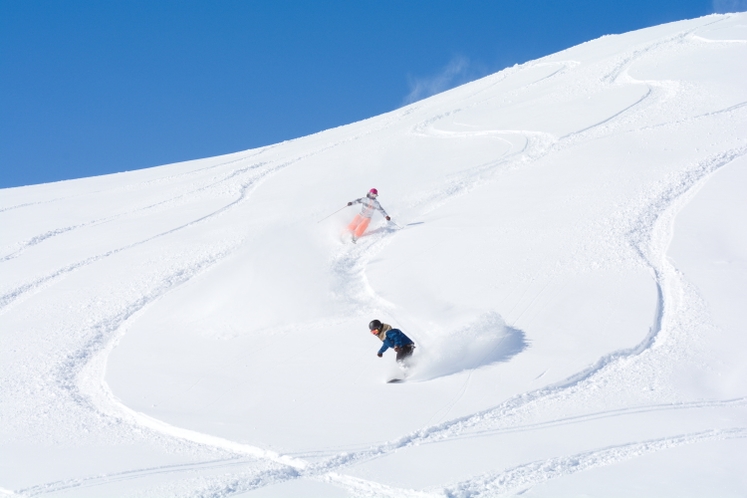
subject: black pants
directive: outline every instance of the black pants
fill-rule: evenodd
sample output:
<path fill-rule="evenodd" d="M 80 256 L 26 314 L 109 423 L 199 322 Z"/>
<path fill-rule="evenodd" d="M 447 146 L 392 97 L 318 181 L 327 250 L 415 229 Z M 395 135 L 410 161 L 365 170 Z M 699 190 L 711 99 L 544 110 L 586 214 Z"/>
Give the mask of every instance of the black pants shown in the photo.
<path fill-rule="evenodd" d="M 396 360 L 398 363 L 402 363 L 413 354 L 415 346 L 413 343 L 400 347 L 397 352 Z"/>

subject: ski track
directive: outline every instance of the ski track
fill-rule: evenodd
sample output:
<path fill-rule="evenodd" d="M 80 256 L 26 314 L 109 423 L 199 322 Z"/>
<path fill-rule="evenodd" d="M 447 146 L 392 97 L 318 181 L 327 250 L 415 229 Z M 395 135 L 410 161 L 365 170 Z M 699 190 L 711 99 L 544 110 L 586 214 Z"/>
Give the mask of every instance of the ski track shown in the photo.
<path fill-rule="evenodd" d="M 176 180 L 191 177 L 197 177 L 209 170 L 241 162 L 278 147 L 278 144 L 273 145 L 250 151 L 250 153 L 237 158 L 202 167 L 196 169 L 138 182 L 134 184 L 128 184 L 110 189 L 109 188 L 97 190 L 87 191 L 67 196 L 26 203 L 4 207 L 0 207 L 0 213 L 8 211 L 57 202 L 95 194 L 134 190 L 138 188 L 160 184 L 167 184 Z"/>
<path fill-rule="evenodd" d="M 488 420 L 499 420 L 527 403 L 558 395 L 566 390 L 590 379 L 607 366 L 622 360 L 637 356 L 652 347 L 661 329 L 664 315 L 670 305 L 665 296 L 671 286 L 668 279 L 679 278 L 677 272 L 667 261 L 666 248 L 674 218 L 681 207 L 689 198 L 688 193 L 696 191 L 716 170 L 747 153 L 747 147 L 743 146 L 719 154 L 700 162 L 664 187 L 662 192 L 647 207 L 639 218 L 637 227 L 629 232 L 629 241 L 653 272 L 658 294 L 656 314 L 648 335 L 636 347 L 611 353 L 602 358 L 595 364 L 558 384 L 518 396 L 499 407 L 422 430 L 393 442 L 386 443 L 376 448 L 369 448 L 359 453 L 333 457 L 324 464 L 331 469 L 386 455 L 399 449 L 436 439 L 443 440 L 458 437 L 467 429 Z M 655 94 L 651 87 L 659 82 L 645 82 L 650 88 L 641 99 L 610 117 L 588 127 L 555 140 L 547 140 L 544 147 L 527 138 L 527 147 L 521 151 L 534 160 L 590 137 L 597 129 L 634 110 Z M 501 166 L 516 167 L 528 161 L 526 157 L 520 157 L 518 161 L 511 156 L 460 175 L 452 184 L 430 210 L 434 209 L 454 196 L 470 190 L 483 181 L 478 176 Z M 696 30 L 690 30 L 662 42 L 653 43 L 642 50 L 636 50 L 604 78 L 614 85 L 621 75 L 627 75 L 627 70 L 638 59 L 655 49 L 686 40 Z M 347 276 L 360 278 L 367 261 L 346 261 L 342 267 L 353 269 Z M 422 134 L 439 119 L 454 113 L 445 113 L 417 127 L 415 132 Z M 716 401 L 711 403 L 697 404 L 697 407 L 716 406 L 723 402 Z M 729 112 L 744 106 L 740 104 L 720 112 Z M 678 405 L 666 405 L 655 409 L 672 409 Z M 657 221 L 666 226 L 657 229 Z M 495 130 L 496 135 L 506 131 Z M 366 260 L 373 256 L 368 252 Z M 468 131 L 459 135 L 468 136 Z M 424 198 L 434 198 L 426 194 Z"/>
<path fill-rule="evenodd" d="M 686 194 L 695 192 L 716 170 L 747 153 L 747 146 L 722 153 L 701 162 L 678 178 L 654 200 L 639 219 L 640 227 L 632 232 L 631 242 L 638 250 L 641 257 L 651 267 L 654 274 L 658 292 L 657 310 L 649 332 L 642 342 L 633 348 L 616 351 L 601 358 L 593 365 L 559 383 L 519 395 L 494 408 L 417 431 L 400 439 L 361 451 L 331 458 L 324 464 L 331 469 L 386 455 L 402 448 L 436 440 L 445 440 L 458 437 L 468 429 L 478 426 L 489 426 L 504 420 L 526 405 L 553 397 L 563 397 L 566 391 L 592 381 L 594 376 L 619 362 L 639 356 L 653 346 L 661 329 L 665 313 L 672 313 L 669 299 L 665 298 L 675 280 L 680 278 L 674 268 L 667 262 L 666 247 L 675 215 L 689 198 Z M 719 406 L 719 401 L 693 405 L 700 407 Z M 665 405 L 660 409 L 670 409 L 681 405 Z M 358 272 L 364 265 L 358 265 Z"/>
<path fill-rule="evenodd" d="M 27 496 L 34 496 L 58 492 L 74 488 L 80 488 L 100 486 L 122 481 L 139 479 L 161 474 L 170 474 L 190 472 L 198 470 L 231 468 L 237 466 L 245 465 L 253 461 L 239 456 L 193 463 L 160 466 L 131 470 L 104 475 L 58 481 L 30 487 L 18 490 L 17 493 Z"/>
<path fill-rule="evenodd" d="M 339 453 L 312 465 L 303 460 L 185 429 L 175 427 L 125 407 L 113 396 L 103 378 L 107 356 L 133 319 L 163 295 L 209 269 L 232 252 L 238 244 L 231 243 L 196 260 L 190 261 L 166 276 L 150 292 L 93 326 L 89 331 L 90 340 L 58 367 L 57 381 L 76 403 L 123 423 L 168 437 L 221 449 L 235 456 L 194 463 L 149 468 L 48 483 L 16 491 L 0 490 L 0 494 L 30 496 L 53 493 L 76 487 L 99 486 L 122 480 L 138 479 L 158 474 L 176 474 L 202 469 L 229 469 L 268 461 L 272 468 L 219 478 L 190 496 L 222 497 L 294 479 L 307 478 L 333 483 L 357 496 L 394 496 L 467 498 L 516 494 L 548 480 L 686 444 L 747 437 L 747 427 L 705 431 L 620 445 L 523 464 L 500 472 L 490 473 L 440 488 L 420 491 L 400 489 L 340 474 L 340 470 L 360 462 L 389 455 L 402 448 L 488 434 L 527 431 L 606 418 L 661 411 L 707 409 L 747 405 L 747 398 L 656 404 L 594 412 L 528 424 L 512 423 L 510 417 L 527 405 L 551 398 L 563 398 L 566 393 L 625 360 L 636 359 L 657 346 L 666 320 L 678 310 L 674 290 L 683 278 L 665 256 L 675 216 L 714 172 L 747 153 L 747 144 L 704 159 L 658 187 L 624 235 L 644 265 L 650 268 L 658 295 L 655 315 L 647 336 L 635 347 L 609 353 L 590 366 L 560 382 L 516 396 L 495 407 L 418 430 L 392 441 L 350 452 Z M 647 84 L 649 90 L 635 102 L 595 124 L 560 137 L 527 130 L 482 130 L 475 132 L 449 132 L 434 130 L 434 124 L 464 109 L 448 110 L 413 127 L 413 134 L 459 138 L 491 136 L 511 144 L 504 156 L 448 177 L 444 186 L 414 195 L 409 205 L 424 214 L 498 177 L 501 171 L 525 166 L 562 149 L 606 135 L 632 121 L 642 107 L 664 99 L 669 92 L 677 91 L 665 82 L 632 80 L 626 72 L 638 59 L 672 44 L 705 40 L 693 33 L 712 22 L 633 50 L 600 79 L 606 85 Z M 238 198 L 210 214 L 151 237 L 78 261 L 16 288 L 0 297 L 0 315 L 20 299 L 45 288 L 62 276 L 110 256 L 210 220 L 243 202 L 264 178 L 304 158 L 363 136 L 359 134 L 279 165 L 268 162 L 233 171 L 220 180 L 136 210 L 42 233 L 22 243 L 19 249 L 0 259 L 0 264 L 16 257 L 23 251 L 53 237 L 90 225 L 107 222 L 160 206 L 231 181 L 243 181 Z M 361 315 L 369 312 L 372 297 L 380 308 L 391 309 L 396 307 L 377 295 L 364 274 L 369 261 L 389 243 L 398 230 L 386 227 L 353 247 L 345 246 L 331 258 L 330 269 L 337 276 L 336 287 L 340 295 L 352 296 Z M 467 99 L 473 98 L 529 65 L 506 71 Z M 746 109 L 747 101 L 725 109 L 689 118 L 693 120 Z M 572 63 L 557 62 L 560 68 L 528 86 L 558 76 L 575 67 Z M 0 212 L 61 200 L 54 199 L 2 208 Z M 185 175 L 246 160 L 248 156 L 189 172 Z M 416 104 L 398 116 L 417 113 Z M 677 126 L 684 120 L 655 126 Z M 167 177 L 140 184 L 167 181 Z M 246 173 L 257 173 L 249 179 L 242 178 Z M 369 133 L 385 129 L 389 122 Z"/>
<path fill-rule="evenodd" d="M 159 298 L 212 267 L 230 254 L 241 242 L 230 241 L 198 260 L 188 260 L 166 275 L 147 292 L 138 299 L 121 307 L 119 311 L 104 318 L 81 334 L 88 338 L 84 344 L 66 358 L 56 370 L 55 381 L 76 405 L 111 420 L 119 427 L 130 426 L 131 431 L 143 431 L 212 448 L 218 448 L 234 454 L 251 456 L 261 461 L 278 463 L 280 469 L 269 473 L 269 477 L 234 479 L 224 486 L 222 484 L 205 496 L 227 496 L 236 492 L 297 477 L 297 469 L 306 467 L 305 462 L 258 448 L 172 426 L 130 409 L 118 401 L 111 393 L 104 380 L 106 360 L 110 351 L 125 331 L 128 321 L 134 319 Z M 209 214 L 143 240 L 114 249 L 67 266 L 34 281 L 20 286 L 0 298 L 0 315 L 21 298 L 41 290 L 62 276 L 118 253 L 144 244 L 200 223 L 208 222 L 245 201 L 250 193 L 268 176 L 304 159 L 387 127 L 391 123 L 391 119 L 382 126 L 363 134 L 355 134 L 337 142 L 329 143 L 310 152 L 278 164 L 270 163 L 255 175 L 241 184 L 239 198 Z M 24 490 L 24 494 L 42 494 L 55 491 L 58 487 L 50 484 Z M 225 180 L 234 179 L 239 180 L 252 167 L 235 170 Z M 134 473 L 129 478 L 135 478 L 140 474 Z M 98 479 L 103 484 L 107 479 Z"/>
<path fill-rule="evenodd" d="M 356 140 L 364 136 L 380 131 L 391 124 L 390 120 L 384 123 L 381 127 L 362 134 L 356 134 L 340 141 L 331 143 L 289 160 L 280 163 L 268 162 L 238 169 L 229 174 L 225 181 L 239 177 L 243 174 L 248 172 L 255 173 L 255 168 L 261 168 L 256 174 L 240 185 L 238 198 L 215 211 L 190 222 L 137 242 L 90 257 L 68 265 L 37 279 L 22 284 L 0 296 L 0 316 L 6 312 L 10 305 L 22 298 L 39 291 L 53 283 L 61 277 L 103 259 L 126 250 L 140 246 L 155 240 L 212 219 L 236 207 L 245 201 L 250 193 L 267 177 L 303 160 L 348 142 Z M 242 158 L 225 163 L 229 164 L 244 160 Z M 211 169 L 223 164 L 204 168 Z M 6 256 L 1 262 L 11 259 Z M 159 179 L 152 182 L 160 182 L 164 180 Z M 50 237 L 44 237 L 40 240 L 44 240 Z"/>
<path fill-rule="evenodd" d="M 563 476 L 632 459 L 643 455 L 689 444 L 693 444 L 708 441 L 747 438 L 747 428 L 738 427 L 725 430 L 712 430 L 609 447 L 571 455 L 532 462 L 498 473 L 485 475 L 445 488 L 444 495 L 449 498 L 476 498 L 482 496 L 515 496 L 538 484 Z"/>
<path fill-rule="evenodd" d="M 175 204 L 178 199 L 186 199 L 190 196 L 205 192 L 212 188 L 217 187 L 246 172 L 263 166 L 267 163 L 259 163 L 248 167 L 237 170 L 233 170 L 225 177 L 208 184 L 152 204 L 122 213 L 89 221 L 88 222 L 66 227 L 51 230 L 35 236 L 28 240 L 18 244 L 20 248 L 5 256 L 0 259 L 0 263 L 13 259 L 21 255 L 24 251 L 45 241 L 51 238 L 77 229 L 100 225 L 140 213 L 145 213 L 159 207 Z M 226 164 L 234 163 L 241 160 L 236 160 Z"/>
<path fill-rule="evenodd" d="M 671 223 L 679 210 L 678 199 L 685 198 L 681 205 L 689 199 L 688 192 L 695 192 L 716 170 L 747 153 L 745 146 L 713 156 L 699 163 L 663 188 L 646 207 L 637 222 L 637 227 L 629 231 L 628 239 L 646 265 L 652 270 L 658 294 L 656 311 L 651 328 L 643 341 L 633 348 L 613 352 L 599 359 L 595 364 L 559 383 L 536 391 L 520 395 L 493 409 L 424 429 L 395 441 L 361 451 L 334 456 L 318 466 L 320 472 L 330 472 L 362 461 L 385 456 L 399 449 L 436 440 L 447 440 L 460 437 L 469 428 L 497 421 L 526 405 L 550 397 L 562 396 L 564 391 L 588 381 L 608 366 L 640 355 L 652 347 L 660 331 L 669 300 L 664 297 L 671 287 L 667 278 L 676 277 L 676 270 L 667 266 L 665 241 L 669 239 Z M 671 89 L 667 84 L 654 81 L 639 82 L 627 77 L 627 71 L 634 62 L 655 50 L 686 40 L 696 30 L 690 30 L 663 41 L 657 41 L 642 49 L 635 50 L 602 79 L 614 85 L 621 76 L 626 76 L 627 83 L 645 83 L 649 89 L 642 98 L 598 123 L 556 139 L 546 134 L 503 130 L 453 133 L 459 137 L 494 135 L 498 137 L 507 133 L 525 134 L 526 147 L 496 161 L 481 165 L 455 176 L 449 187 L 436 189 L 420 197 L 431 200 L 422 210 L 428 212 L 487 181 L 482 175 L 500 169 L 518 167 L 581 141 L 597 138 L 597 129 L 613 124 L 615 120 L 635 111 L 653 97 L 665 98 Z M 364 277 L 367 264 L 386 244 L 386 236 L 379 236 L 376 240 L 341 253 L 333 264 L 333 271 L 341 276 L 343 295 L 356 296 L 359 305 L 374 297 L 386 309 L 395 307 L 377 296 Z M 664 405 L 631 410 L 627 413 L 679 409 L 703 408 L 743 403 L 742 399 L 735 401 L 719 401 Z M 682 437 L 672 439 L 673 443 L 636 443 L 628 446 L 635 454 L 639 444 L 654 452 L 675 445 L 704 440 L 711 434 L 718 438 L 719 431 L 709 431 L 696 438 Z M 425 135 L 437 120 L 452 116 L 456 111 L 442 114 L 415 127 L 414 133 Z M 628 452 L 617 450 L 605 455 L 605 465 L 629 458 Z M 601 417 L 620 416 L 623 412 L 613 411 L 574 418 L 574 422 Z M 364 495 L 371 483 L 354 487 L 350 490 Z M 536 425 L 536 427 L 564 423 L 558 420 Z M 390 495 L 377 488 L 371 495 Z M 658 85 L 665 91 L 663 97 L 654 91 Z M 719 113 L 742 108 L 741 103 Z M 436 131 L 432 135 L 448 135 L 448 132 Z M 405 490 L 396 490 L 392 497 Z M 533 135 L 544 139 L 532 140 Z M 464 496 L 479 496 L 475 493 Z"/>
<path fill-rule="evenodd" d="M 58 269 L 53 272 L 21 285 L 0 296 L 0 315 L 8 311 L 9 306 L 20 299 L 43 289 L 65 275 L 121 252 L 140 246 L 169 235 L 212 219 L 236 207 L 245 200 L 248 192 L 255 187 L 267 175 L 275 170 L 271 168 L 259 172 L 256 177 L 249 179 L 242 187 L 238 198 L 226 205 L 208 214 L 179 226 L 160 233 L 139 241 L 86 258 Z M 252 170 L 251 166 L 233 173 L 231 177 L 238 176 Z"/>
<path fill-rule="evenodd" d="M 422 214 L 435 210 L 457 196 L 465 194 L 476 188 L 494 181 L 501 172 L 523 167 L 545 157 L 581 142 L 599 137 L 603 130 L 607 136 L 612 130 L 604 126 L 638 109 L 655 95 L 652 85 L 660 85 L 668 88 L 667 84 L 656 82 L 638 82 L 627 76 L 626 84 L 648 84 L 648 90 L 641 98 L 610 116 L 579 130 L 557 137 L 549 133 L 530 130 L 482 130 L 474 132 L 452 132 L 433 129 L 435 124 L 460 112 L 485 103 L 488 99 L 460 108 L 443 113 L 424 121 L 413 127 L 412 134 L 420 136 L 448 136 L 458 138 L 489 136 L 508 142 L 512 146 L 501 158 L 473 167 L 447 178 L 447 184 L 419 194 L 409 207 L 420 207 Z M 621 86 L 617 81 L 635 61 L 657 49 L 685 39 L 693 30 L 689 30 L 664 41 L 660 40 L 652 43 L 642 49 L 634 49 L 631 54 L 616 63 L 614 69 L 600 78 L 600 83 L 606 87 Z M 536 81 L 511 93 L 519 94 L 546 79 L 563 73 L 574 65 L 560 62 L 564 67 L 549 76 Z M 514 140 L 506 137 L 523 137 L 523 145 L 519 148 Z M 535 67 L 548 63 L 529 63 L 517 69 Z"/>

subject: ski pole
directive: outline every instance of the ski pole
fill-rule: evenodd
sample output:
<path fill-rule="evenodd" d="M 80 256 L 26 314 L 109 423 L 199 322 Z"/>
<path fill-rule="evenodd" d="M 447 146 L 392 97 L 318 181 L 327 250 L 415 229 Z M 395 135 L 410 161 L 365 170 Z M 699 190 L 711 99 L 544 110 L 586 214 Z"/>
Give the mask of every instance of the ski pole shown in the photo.
<path fill-rule="evenodd" d="M 329 215 L 323 218 L 316 223 L 319 223 L 325 220 L 330 217 L 339 212 L 349 206 L 347 205 L 346 205 L 341 208 L 337 210 Z"/>

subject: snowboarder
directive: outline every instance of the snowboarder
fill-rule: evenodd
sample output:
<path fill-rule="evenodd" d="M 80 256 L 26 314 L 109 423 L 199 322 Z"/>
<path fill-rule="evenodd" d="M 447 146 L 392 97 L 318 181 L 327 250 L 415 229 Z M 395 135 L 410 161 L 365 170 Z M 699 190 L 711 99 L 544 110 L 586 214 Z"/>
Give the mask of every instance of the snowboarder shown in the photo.
<path fill-rule="evenodd" d="M 352 234 L 352 241 L 355 242 L 365 231 L 369 225 L 375 210 L 381 211 L 387 221 L 392 220 L 377 200 L 378 192 L 376 188 L 371 188 L 366 196 L 347 203 L 348 207 L 358 203 L 363 204 L 360 214 L 359 212 L 348 226 L 346 230 Z"/>
<path fill-rule="evenodd" d="M 378 357 L 382 357 L 384 352 L 389 348 L 393 348 L 397 352 L 396 360 L 401 366 L 405 366 L 405 362 L 413 353 L 415 346 L 414 342 L 400 330 L 392 328 L 393 327 L 378 320 L 372 320 L 369 324 L 369 328 L 372 334 L 377 336 L 383 343 L 377 354 Z"/>

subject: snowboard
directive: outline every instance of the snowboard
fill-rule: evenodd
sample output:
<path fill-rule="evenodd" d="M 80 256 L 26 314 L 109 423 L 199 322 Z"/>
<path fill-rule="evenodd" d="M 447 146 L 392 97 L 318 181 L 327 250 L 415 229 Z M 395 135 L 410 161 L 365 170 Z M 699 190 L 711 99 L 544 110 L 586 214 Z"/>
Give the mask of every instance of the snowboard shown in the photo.
<path fill-rule="evenodd" d="M 386 382 L 391 384 L 394 383 L 402 383 L 406 381 L 410 373 L 410 366 L 404 366 L 397 364 L 390 372 Z"/>

